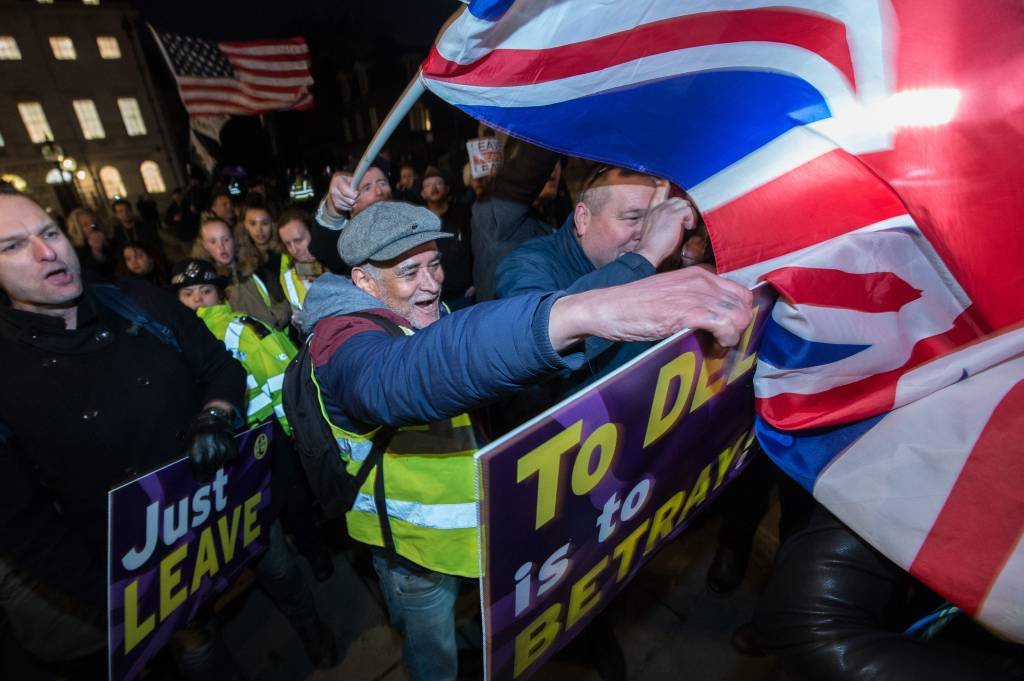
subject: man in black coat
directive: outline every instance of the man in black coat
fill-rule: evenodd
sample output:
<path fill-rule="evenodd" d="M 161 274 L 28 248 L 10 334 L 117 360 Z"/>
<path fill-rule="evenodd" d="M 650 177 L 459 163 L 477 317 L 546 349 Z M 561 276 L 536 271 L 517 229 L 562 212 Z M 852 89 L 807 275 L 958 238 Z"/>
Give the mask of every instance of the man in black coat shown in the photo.
<path fill-rule="evenodd" d="M 25 196 L 0 192 L 0 315 L 0 346 L 4 386 L 0 393 L 0 588 L 0 607 L 21 607 L 11 623 L 17 633 L 36 636 L 48 659 L 62 660 L 95 652 L 105 644 L 102 634 L 106 605 L 107 491 L 117 483 L 188 453 L 200 469 L 212 469 L 234 455 L 233 432 L 244 397 L 246 374 L 196 316 L 165 293 L 141 282 L 126 283 L 123 288 L 83 285 L 77 257 L 68 239 L 39 206 Z M 45 601 L 46 609 L 31 606 Z"/>

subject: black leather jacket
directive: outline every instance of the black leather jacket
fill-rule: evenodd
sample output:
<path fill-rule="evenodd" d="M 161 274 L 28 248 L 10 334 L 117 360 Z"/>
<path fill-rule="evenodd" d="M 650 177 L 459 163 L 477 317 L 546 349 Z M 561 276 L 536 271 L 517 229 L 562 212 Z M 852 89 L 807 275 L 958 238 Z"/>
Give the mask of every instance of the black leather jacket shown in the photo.
<path fill-rule="evenodd" d="M 794 534 L 780 549 L 773 574 L 754 619 L 759 644 L 780 657 L 790 678 L 796 681 L 1000 681 L 1024 678 L 1024 647 L 997 640 L 962 614 L 928 642 L 903 636 L 902 631 L 941 604 L 941 599 L 871 547 L 819 505 L 806 528 Z"/>

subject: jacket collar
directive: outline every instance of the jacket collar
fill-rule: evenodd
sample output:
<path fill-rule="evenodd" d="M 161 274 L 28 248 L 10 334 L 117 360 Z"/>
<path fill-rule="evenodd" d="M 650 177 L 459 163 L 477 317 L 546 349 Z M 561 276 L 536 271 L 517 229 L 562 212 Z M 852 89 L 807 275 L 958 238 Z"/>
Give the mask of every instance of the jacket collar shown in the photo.
<path fill-rule="evenodd" d="M 575 233 L 575 225 L 574 216 L 571 212 L 561 227 L 553 236 L 560 253 L 565 259 L 566 266 L 565 271 L 573 273 L 573 281 L 580 276 L 593 272 L 595 268 L 584 252 Z"/>
<path fill-rule="evenodd" d="M 8 305 L 0 305 L 0 338 L 38 348 L 44 351 L 65 354 L 75 354 L 94 351 L 114 341 L 116 319 L 103 315 L 87 287 L 78 304 L 76 328 L 71 330 L 65 328 L 63 319 L 43 314 L 16 309 Z"/>

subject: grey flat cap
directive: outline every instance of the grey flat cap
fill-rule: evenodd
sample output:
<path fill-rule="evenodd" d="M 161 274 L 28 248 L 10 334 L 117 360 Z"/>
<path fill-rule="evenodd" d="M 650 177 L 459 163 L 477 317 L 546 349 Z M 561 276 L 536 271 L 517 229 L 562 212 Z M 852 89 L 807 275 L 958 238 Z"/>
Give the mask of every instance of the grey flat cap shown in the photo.
<path fill-rule="evenodd" d="M 424 243 L 453 236 L 440 230 L 441 223 L 439 218 L 426 208 L 402 202 L 382 201 L 373 204 L 353 217 L 341 232 L 337 246 L 340 255 L 347 265 L 354 267 L 369 261 L 384 261 L 391 260 Z"/>

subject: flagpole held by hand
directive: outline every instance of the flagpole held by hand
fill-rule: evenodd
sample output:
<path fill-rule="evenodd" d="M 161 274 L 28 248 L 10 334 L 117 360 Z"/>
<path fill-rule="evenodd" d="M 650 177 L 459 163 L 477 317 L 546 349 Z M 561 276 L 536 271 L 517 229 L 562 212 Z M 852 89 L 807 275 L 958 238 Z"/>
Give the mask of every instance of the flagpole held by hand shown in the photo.
<path fill-rule="evenodd" d="M 363 176 L 400 122 L 418 100 L 425 90 L 420 74 L 418 70 L 414 77 L 406 87 L 402 94 L 372 138 L 369 145 L 358 163 L 351 184 L 354 188 L 358 186 Z"/>

